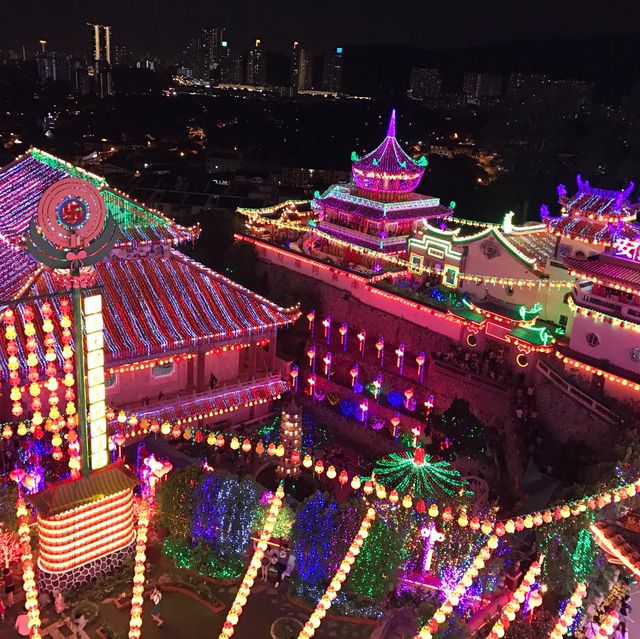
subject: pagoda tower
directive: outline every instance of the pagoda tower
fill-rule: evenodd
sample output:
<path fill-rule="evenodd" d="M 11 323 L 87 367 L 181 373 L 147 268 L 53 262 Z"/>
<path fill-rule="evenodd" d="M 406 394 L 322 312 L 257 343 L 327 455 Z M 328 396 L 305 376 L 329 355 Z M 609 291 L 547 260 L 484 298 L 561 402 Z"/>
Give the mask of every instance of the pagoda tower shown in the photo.
<path fill-rule="evenodd" d="M 285 455 L 279 459 L 276 469 L 276 476 L 281 477 L 290 477 L 295 478 L 300 475 L 300 468 L 301 458 L 300 451 L 301 447 L 302 425 L 302 412 L 293 399 L 282 409 L 280 429 L 281 431 L 280 441 L 285 450 Z"/>
<path fill-rule="evenodd" d="M 351 181 L 347 184 L 335 184 L 322 194 L 317 193 L 311 204 L 318 217 L 311 230 L 311 241 L 306 243 L 309 252 L 356 271 L 375 273 L 394 268 L 398 259 L 406 259 L 408 239 L 419 221 L 432 218 L 441 218 L 452 215 L 452 208 L 442 206 L 438 198 L 422 195 L 415 192 L 423 177 L 427 164 L 425 156 L 413 160 L 402 148 L 396 137 L 396 110 L 391 113 L 386 137 L 374 150 L 361 157 L 352 152 Z"/>

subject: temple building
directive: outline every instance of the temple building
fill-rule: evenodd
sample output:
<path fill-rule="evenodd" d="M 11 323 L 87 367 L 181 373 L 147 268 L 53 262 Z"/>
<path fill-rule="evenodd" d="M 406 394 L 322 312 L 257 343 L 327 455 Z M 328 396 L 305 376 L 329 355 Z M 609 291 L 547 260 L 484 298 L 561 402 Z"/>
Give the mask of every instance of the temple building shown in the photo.
<path fill-rule="evenodd" d="M 97 187 L 118 227 L 115 245 L 107 259 L 97 264 L 96 284 L 103 298 L 106 401 L 109 406 L 150 420 L 209 423 L 257 418 L 287 389 L 276 360 L 277 331 L 297 319 L 297 309 L 284 309 L 194 261 L 176 249 L 179 244 L 196 241 L 200 229 L 183 227 L 110 187 L 105 180 L 34 148 L 0 171 L 0 306 L 17 308 L 16 328 L 20 335 L 24 321 L 24 309 L 31 299 L 50 299 L 57 319 L 60 315 L 60 282 L 57 272 L 38 265 L 25 249 L 23 239 L 43 192 L 54 183 L 70 176 L 83 179 Z M 3 418 L 30 417 L 29 392 L 23 394 L 23 407 L 11 408 L 9 389 L 3 378 L 0 407 Z M 19 375 L 26 385 L 29 370 L 23 345 L 18 343 Z M 54 343 L 61 346 L 60 323 L 55 321 Z M 6 347 L 4 335 L 0 335 L 0 346 Z"/>
<path fill-rule="evenodd" d="M 305 240 L 305 252 L 313 256 L 323 257 L 343 267 L 365 274 L 396 267 L 396 258 L 406 258 L 407 242 L 419 220 L 451 216 L 452 209 L 442 206 L 438 198 L 421 195 L 415 192 L 422 179 L 427 163 L 425 156 L 415 160 L 407 155 L 396 139 L 396 113 L 392 111 L 386 137 L 379 146 L 363 157 L 352 154 L 351 183 L 333 185 L 322 194 L 317 193 L 310 206 L 318 215 Z"/>

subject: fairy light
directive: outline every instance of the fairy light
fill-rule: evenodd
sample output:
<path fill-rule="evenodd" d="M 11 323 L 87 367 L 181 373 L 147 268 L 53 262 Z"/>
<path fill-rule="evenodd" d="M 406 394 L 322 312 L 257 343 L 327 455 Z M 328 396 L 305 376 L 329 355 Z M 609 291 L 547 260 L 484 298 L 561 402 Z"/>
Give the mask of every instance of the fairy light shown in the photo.
<path fill-rule="evenodd" d="M 369 507 L 362 521 L 359 529 L 330 583 L 322 597 L 316 606 L 310 617 L 299 634 L 297 639 L 310 639 L 315 633 L 340 590 L 359 554 L 365 540 L 369 533 L 369 530 L 376 516 L 376 509 Z"/>
<path fill-rule="evenodd" d="M 640 391 L 640 384 L 619 376 L 610 373 L 597 367 L 566 356 L 561 351 L 556 351 L 555 355 L 557 359 L 561 360 L 563 364 L 580 369 L 593 374 L 604 377 L 606 380 L 614 382 L 634 391 Z"/>
<path fill-rule="evenodd" d="M 237 623 L 249 596 L 273 531 L 279 513 L 283 504 L 284 492 L 284 483 L 280 482 L 265 518 L 264 525 L 248 568 L 240 585 L 239 589 L 228 613 L 218 639 L 228 639 L 234 634 Z"/>
<path fill-rule="evenodd" d="M 467 569 L 456 586 L 432 616 L 418 632 L 415 636 L 415 639 L 431 639 L 437 633 L 440 628 L 471 586 L 481 570 L 485 567 L 486 563 L 490 558 L 493 550 L 498 546 L 498 537 L 492 536 L 482 548 L 471 564 Z"/>

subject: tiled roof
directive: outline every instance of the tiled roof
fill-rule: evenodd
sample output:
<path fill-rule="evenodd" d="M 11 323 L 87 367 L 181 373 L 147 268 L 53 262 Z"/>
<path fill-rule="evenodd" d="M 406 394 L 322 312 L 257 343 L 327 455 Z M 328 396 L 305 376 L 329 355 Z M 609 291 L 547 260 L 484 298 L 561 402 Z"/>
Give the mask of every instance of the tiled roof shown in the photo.
<path fill-rule="evenodd" d="M 640 229 L 629 223 L 622 223 L 620 228 L 615 228 L 607 222 L 594 220 L 590 220 L 573 216 L 563 216 L 559 217 L 545 217 L 544 220 L 549 230 L 557 235 L 568 236 L 572 239 L 587 240 L 592 242 L 596 241 L 600 244 L 609 245 L 622 238 L 637 239 L 640 235 Z"/>
<path fill-rule="evenodd" d="M 609 281 L 623 287 L 640 287 L 640 263 L 635 264 L 626 260 L 603 255 L 599 255 L 596 257 L 587 259 L 565 258 L 564 262 L 569 270 L 577 274 L 588 277 L 592 275 L 594 279 Z"/>
<path fill-rule="evenodd" d="M 180 401 L 168 403 L 167 405 L 152 406 L 147 409 L 138 410 L 136 414 L 139 418 L 156 419 L 161 422 L 168 421 L 173 423 L 191 418 L 205 418 L 210 415 L 224 412 L 245 406 L 251 403 L 259 403 L 271 400 L 283 394 L 289 390 L 289 385 L 285 382 L 271 378 L 263 381 L 257 380 L 238 390 L 217 389 L 191 398 L 187 396 Z"/>
<path fill-rule="evenodd" d="M 92 472 L 88 477 L 84 477 L 77 480 L 69 479 L 52 484 L 49 488 L 28 498 L 35 508 L 40 517 L 49 518 L 102 499 L 134 487 L 139 483 L 138 479 L 124 467 L 122 463 L 117 462 L 100 470 Z"/>
<path fill-rule="evenodd" d="M 214 343 L 247 336 L 264 334 L 277 327 L 286 325 L 295 319 L 296 315 L 281 308 L 269 301 L 193 261 L 175 250 L 164 255 L 122 259 L 110 259 L 97 265 L 97 281 L 104 299 L 105 347 L 106 362 L 156 355 L 202 343 Z M 58 291 L 51 272 L 46 270 L 39 275 L 29 292 L 36 295 L 49 294 Z"/>
<path fill-rule="evenodd" d="M 638 204 L 631 205 L 621 192 L 612 191 L 596 190 L 599 192 L 586 192 L 578 191 L 573 197 L 566 199 L 563 203 L 569 213 L 574 212 L 579 212 L 584 215 L 589 215 L 615 217 L 626 217 L 635 215 L 638 209 Z"/>
<path fill-rule="evenodd" d="M 35 149 L 0 170 L 0 240 L 13 245 L 18 244 L 25 233 L 32 218 L 36 215 L 38 203 L 45 190 L 54 183 L 70 176 L 78 177 L 90 182 L 100 189 L 108 210 L 118 224 L 120 235 L 119 244 L 140 243 L 166 243 L 175 244 L 195 239 L 198 234 L 197 230 L 185 228 L 129 199 L 125 196 L 110 189 L 104 179 L 81 170 L 43 152 Z"/>

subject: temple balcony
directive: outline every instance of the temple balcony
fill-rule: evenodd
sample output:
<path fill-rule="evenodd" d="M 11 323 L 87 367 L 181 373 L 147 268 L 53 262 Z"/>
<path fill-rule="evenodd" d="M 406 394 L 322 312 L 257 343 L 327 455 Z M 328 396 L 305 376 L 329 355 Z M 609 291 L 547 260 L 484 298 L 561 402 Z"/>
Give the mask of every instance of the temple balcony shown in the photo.
<path fill-rule="evenodd" d="M 326 221 L 318 222 L 318 229 L 339 239 L 351 241 L 355 244 L 369 248 L 385 251 L 401 251 L 406 249 L 409 236 L 407 235 L 387 237 L 385 238 L 368 234 L 363 232 Z"/>
<path fill-rule="evenodd" d="M 247 379 L 242 377 L 224 382 L 200 392 L 186 389 L 161 395 L 152 399 L 144 399 L 124 405 L 116 405 L 117 410 L 123 410 L 131 414 L 136 414 L 139 418 L 156 419 L 161 422 L 167 420 L 171 422 L 206 419 L 256 405 L 266 404 L 288 390 L 288 384 L 282 380 L 279 374 L 266 372 L 257 374 L 253 379 Z"/>
<path fill-rule="evenodd" d="M 599 289 L 593 286 L 583 286 L 576 289 L 575 293 L 576 303 L 581 306 L 593 309 L 611 315 L 637 323 L 640 322 L 640 307 L 631 300 L 626 299 L 624 293 L 608 294 L 602 292 L 602 288 Z"/>

